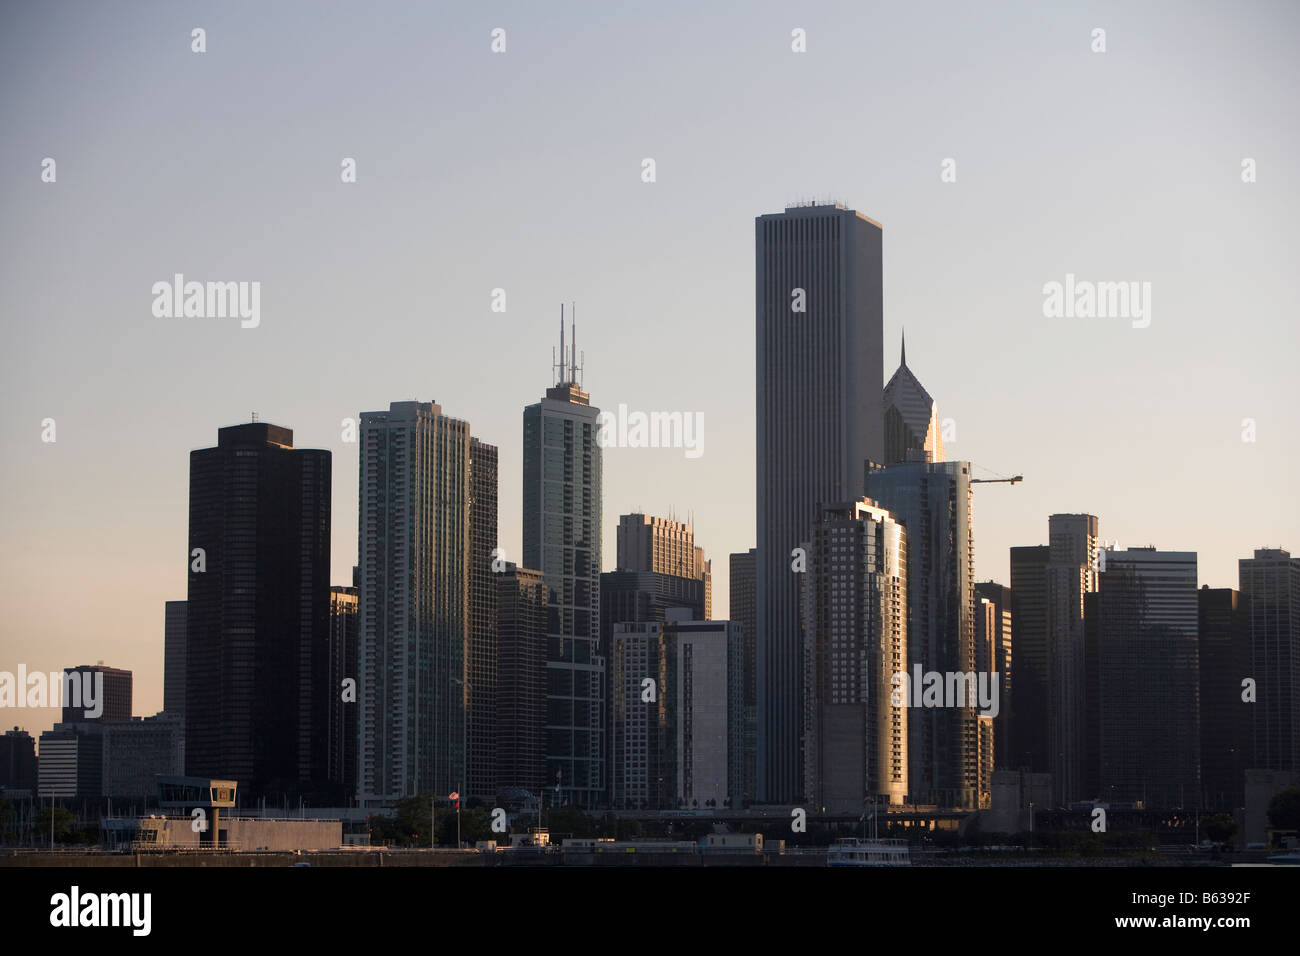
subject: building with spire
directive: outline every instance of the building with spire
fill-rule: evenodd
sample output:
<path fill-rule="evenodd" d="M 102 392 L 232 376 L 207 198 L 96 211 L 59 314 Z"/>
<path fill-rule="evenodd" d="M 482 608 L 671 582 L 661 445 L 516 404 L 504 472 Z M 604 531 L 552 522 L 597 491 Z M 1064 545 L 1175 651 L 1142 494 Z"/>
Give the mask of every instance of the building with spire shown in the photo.
<path fill-rule="evenodd" d="M 601 507 L 602 461 L 598 432 L 598 410 L 580 384 L 581 369 L 574 322 L 566 354 L 562 306 L 557 379 L 540 401 L 523 409 L 523 563 L 543 575 L 547 621 L 547 692 L 545 726 L 547 786 L 554 787 L 560 800 L 589 808 L 603 803 L 605 794 L 605 743 L 604 734 L 605 670 L 600 648 Z"/>
<path fill-rule="evenodd" d="M 885 465 L 905 462 L 943 462 L 945 458 L 936 403 L 906 363 L 904 335 L 900 352 L 900 365 L 885 387 L 883 395 Z"/>

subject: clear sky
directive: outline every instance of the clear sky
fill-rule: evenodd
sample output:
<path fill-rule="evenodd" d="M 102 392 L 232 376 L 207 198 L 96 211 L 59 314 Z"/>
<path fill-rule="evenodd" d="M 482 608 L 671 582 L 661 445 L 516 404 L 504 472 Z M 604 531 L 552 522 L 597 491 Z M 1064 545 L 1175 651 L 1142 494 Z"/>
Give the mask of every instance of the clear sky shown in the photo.
<path fill-rule="evenodd" d="M 0 6 L 0 395 L 0 582 L 0 670 L 51 669 L 97 661 L 135 671 L 135 714 L 162 708 L 163 601 L 186 597 L 188 451 L 215 443 L 217 428 L 258 417 L 294 429 L 296 445 L 334 450 L 333 579 L 348 584 L 356 552 L 357 445 L 342 442 L 340 420 L 404 399 L 435 400 L 500 450 L 500 541 L 512 561 L 521 555 L 521 411 L 549 386 L 560 302 L 574 301 L 593 405 L 704 414 L 704 454 L 690 459 L 679 449 L 607 449 L 604 475 L 604 566 L 611 569 L 619 513 L 690 514 L 714 567 L 714 616 L 727 614 L 727 553 L 754 546 L 754 218 L 798 200 L 835 198 L 884 225 L 885 380 L 905 326 L 911 365 L 957 430 L 947 455 L 974 461 L 977 476 L 1024 474 L 1022 485 L 981 485 L 975 493 L 977 578 L 1007 581 L 1009 546 L 1045 543 L 1050 512 L 1093 512 L 1106 539 L 1198 552 L 1201 584 L 1237 586 L 1236 560 L 1265 545 L 1299 550 L 1295 292 L 1300 158 L 1300 9 L 1293 3 L 360 3 L 5 3 Z M 155 318 L 151 287 L 179 272 L 196 281 L 260 281 L 261 325 L 244 330 L 237 319 Z M 1043 286 L 1072 274 L 1085 281 L 1151 282 L 1149 327 L 1121 318 L 1045 318 Z M 1 723 L 39 733 L 57 718 L 52 710 L 8 710 Z M 357 183 L 340 182 L 343 158 L 356 159 Z M 193 28 L 206 30 L 206 53 L 191 52 Z M 506 289 L 506 312 L 490 311 L 495 288 Z M 642 159 L 655 159 L 656 182 L 642 182 Z M 1242 182 L 1242 159 L 1255 159 L 1256 182 Z M 794 29 L 806 30 L 806 53 L 791 50 Z M 41 181 L 44 158 L 55 159 L 56 182 Z M 956 160 L 956 182 L 940 180 L 946 158 Z M 490 50 L 496 27 L 505 29 L 505 53 Z M 42 442 L 43 419 L 55 419 L 55 442 Z"/>

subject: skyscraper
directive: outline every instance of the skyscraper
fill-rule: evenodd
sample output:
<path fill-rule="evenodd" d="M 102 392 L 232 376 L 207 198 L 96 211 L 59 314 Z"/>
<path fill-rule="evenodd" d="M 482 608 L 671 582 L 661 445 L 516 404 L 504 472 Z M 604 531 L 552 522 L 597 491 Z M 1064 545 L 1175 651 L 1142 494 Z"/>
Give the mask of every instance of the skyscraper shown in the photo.
<path fill-rule="evenodd" d="M 1251 559 L 1239 559 L 1239 581 L 1242 598 L 1249 602 L 1249 625 L 1251 648 L 1251 672 L 1247 675 L 1256 681 L 1256 700 L 1254 714 L 1255 766 L 1261 769 L 1300 771 L 1300 560 L 1281 549 L 1256 549 Z"/>
<path fill-rule="evenodd" d="M 1052 549 L 1046 545 L 1014 547 L 1010 549 L 1011 586 L 1015 635 L 1015 701 L 1012 715 L 1010 769 L 1025 770 L 1036 773 L 1048 773 L 1050 769 L 1050 747 L 1048 742 L 1049 684 L 1047 571 Z"/>
<path fill-rule="evenodd" d="M 468 707 L 468 772 L 466 792 L 470 795 L 492 800 L 497 790 L 496 717 L 499 650 L 498 646 L 497 587 L 493 572 L 493 553 L 497 546 L 498 488 L 498 449 L 471 437 L 471 504 L 470 508 L 471 556 L 469 566 L 469 584 Z"/>
<path fill-rule="evenodd" d="M 164 711 L 174 716 L 183 723 L 186 691 L 186 643 L 187 621 L 185 601 L 167 601 L 165 605 L 164 674 Z"/>
<path fill-rule="evenodd" d="M 612 774 L 611 785 L 613 807 L 620 809 L 720 808 L 738 804 L 744 766 L 735 749 L 741 745 L 743 709 L 740 681 L 742 641 L 739 627 L 734 622 L 690 620 L 685 609 L 673 609 L 666 621 L 617 625 L 613 636 L 610 675 L 613 719 L 611 725 Z"/>
<path fill-rule="evenodd" d="M 866 802 L 903 803 L 908 795 L 908 699 L 893 677 L 908 672 L 907 604 L 907 538 L 902 526 L 885 510 L 866 500 L 826 505 L 808 543 L 808 569 L 804 579 L 804 643 L 808 661 L 805 744 L 806 797 L 831 814 L 859 813 Z"/>
<path fill-rule="evenodd" d="M 753 802 L 757 793 L 757 752 L 756 611 L 756 549 L 751 548 L 746 552 L 734 553 L 729 556 L 729 597 L 730 619 L 741 625 L 744 645 L 744 668 L 742 677 L 744 708 L 744 723 L 743 746 L 744 773 L 741 800 Z"/>
<path fill-rule="evenodd" d="M 792 551 L 808 538 L 820 504 L 851 500 L 862 494 L 864 462 L 882 459 L 882 230 L 880 224 L 838 204 L 787 207 L 783 213 L 759 216 L 756 221 L 756 273 L 757 669 L 759 724 L 759 799 L 776 803 L 792 801 L 800 790 L 803 662 L 798 604 L 799 578 L 791 569 Z"/>
<path fill-rule="evenodd" d="M 423 793 L 444 794 L 465 789 L 469 660 L 474 623 L 471 595 L 472 566 L 480 539 L 472 527 L 479 506 L 474 501 L 474 455 L 494 459 L 495 449 L 472 440 L 468 423 L 444 415 L 437 403 L 392 402 L 388 411 L 362 413 L 359 494 L 359 733 L 358 802 L 369 805 Z"/>
<path fill-rule="evenodd" d="M 884 418 L 884 465 L 910 461 L 935 462 L 946 460 L 936 403 L 906 363 L 905 339 L 900 348 L 900 365 L 886 385 L 883 394 Z"/>
<path fill-rule="evenodd" d="M 504 571 L 495 576 L 498 589 L 498 646 L 496 716 L 496 780 L 500 789 L 521 788 L 535 795 L 545 785 L 546 750 L 547 610 L 544 578 L 540 572 L 506 563 Z"/>
<path fill-rule="evenodd" d="M 922 672 L 975 674 L 975 611 L 972 498 L 969 461 L 948 461 L 932 463 L 904 463 L 870 470 L 866 479 L 868 495 L 905 527 L 907 536 L 908 654 L 910 670 L 919 666 Z M 949 706 L 916 708 L 909 715 L 909 788 L 913 802 L 978 809 L 980 800 L 980 737 L 976 702 L 968 697 Z"/>
<path fill-rule="evenodd" d="M 326 779 L 331 477 L 331 452 L 294 448 L 292 429 L 255 422 L 218 429 L 218 446 L 191 451 L 186 666 L 186 768 L 189 775 L 238 780 L 248 796 L 311 795 Z"/>
<path fill-rule="evenodd" d="M 333 586 L 330 590 L 329 679 L 329 707 L 327 775 L 336 799 L 341 805 L 349 803 L 355 797 L 356 789 L 358 707 L 356 689 L 358 669 L 358 622 L 359 588 L 352 586 Z M 345 688 L 345 680 L 352 683 Z"/>
<path fill-rule="evenodd" d="M 602 459 L 598 433 L 598 412 L 578 383 L 577 349 L 570 338 L 572 353 L 565 355 L 563 317 L 558 380 L 539 402 L 523 409 L 523 536 L 524 564 L 541 571 L 545 579 L 548 616 L 546 748 L 548 786 L 559 786 L 561 798 L 585 807 L 598 806 L 605 798 L 604 698 L 605 694 L 604 660 L 600 656 L 601 487 Z"/>
<path fill-rule="evenodd" d="M 1195 552 L 1159 551 L 1149 547 L 1104 551 L 1104 565 L 1099 558 L 1098 627 L 1100 746 L 1100 798 L 1120 802 L 1143 802 L 1152 809 L 1199 806 L 1199 693 L 1197 565 Z"/>
<path fill-rule="evenodd" d="M 1012 589 L 989 580 L 975 585 L 976 598 L 985 611 L 976 614 L 976 668 L 997 674 L 1000 686 L 1000 711 L 994 719 L 994 767 L 998 770 L 1014 769 L 1015 765 L 1013 758 L 1014 746 L 1012 731 L 1016 702 L 1013 691 L 1013 676 L 1016 665 Z"/>
<path fill-rule="evenodd" d="M 1086 594 L 1096 590 L 1098 518 L 1087 514 L 1055 514 L 1049 517 L 1049 560 L 1047 571 L 1048 731 L 1054 792 L 1061 804 L 1093 797 L 1084 786 L 1084 765 L 1086 757 L 1085 710 L 1090 689 L 1086 683 L 1083 600 Z"/>
<path fill-rule="evenodd" d="M 1231 812 L 1245 805 L 1245 771 L 1256 767 L 1253 732 L 1258 703 L 1245 700 L 1245 682 L 1252 674 L 1248 602 L 1234 589 L 1203 586 L 1198 592 L 1198 622 L 1201 734 L 1201 774 L 1205 808 Z"/>

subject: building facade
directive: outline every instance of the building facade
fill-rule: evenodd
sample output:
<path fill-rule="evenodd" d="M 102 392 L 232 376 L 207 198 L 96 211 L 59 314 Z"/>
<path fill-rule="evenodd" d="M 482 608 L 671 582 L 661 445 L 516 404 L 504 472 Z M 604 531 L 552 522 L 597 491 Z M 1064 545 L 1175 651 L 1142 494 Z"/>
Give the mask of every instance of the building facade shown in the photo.
<path fill-rule="evenodd" d="M 825 505 L 807 546 L 808 566 L 804 581 L 803 610 L 809 684 L 805 701 L 806 795 L 819 810 L 837 815 L 860 813 L 865 804 L 884 803 L 901 805 L 908 796 L 908 747 L 909 699 L 894 676 L 908 673 L 907 599 L 907 535 L 889 512 L 865 500 Z"/>
<path fill-rule="evenodd" d="M 600 413 L 577 382 L 576 348 L 566 357 L 562 330 L 559 380 L 539 402 L 523 409 L 523 564 L 541 571 L 545 579 L 548 621 L 546 743 L 548 787 L 558 787 L 561 800 L 585 807 L 597 807 L 605 800 L 605 663 L 600 652 L 600 608 L 602 459 L 597 420 Z"/>
<path fill-rule="evenodd" d="M 1300 773 L 1300 560 L 1281 549 L 1256 549 L 1252 558 L 1239 560 L 1239 584 L 1242 597 L 1247 601 L 1251 651 L 1251 676 L 1256 682 L 1257 700 L 1254 706 L 1254 732 L 1255 768 Z"/>
<path fill-rule="evenodd" d="M 756 403 L 757 648 L 759 800 L 785 804 L 795 799 L 803 780 L 801 740 L 804 683 L 798 576 L 791 572 L 792 553 L 809 535 L 820 505 L 860 497 L 864 463 L 883 459 L 881 387 L 883 364 L 882 226 L 862 215 L 837 204 L 787 207 L 782 213 L 759 216 L 756 221 Z"/>
<path fill-rule="evenodd" d="M 326 781 L 331 483 L 331 452 L 293 448 L 293 430 L 272 424 L 255 422 L 218 429 L 218 446 L 191 451 L 186 659 L 185 756 L 187 773 L 239 780 L 250 797 L 313 797 Z"/>

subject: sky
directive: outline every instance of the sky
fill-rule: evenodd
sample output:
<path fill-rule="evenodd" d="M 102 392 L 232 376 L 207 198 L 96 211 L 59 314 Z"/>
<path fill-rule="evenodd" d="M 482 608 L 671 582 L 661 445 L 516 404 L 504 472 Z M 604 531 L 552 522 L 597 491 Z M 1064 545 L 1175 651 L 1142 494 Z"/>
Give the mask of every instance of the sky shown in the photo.
<path fill-rule="evenodd" d="M 0 568 L 0 670 L 49 670 L 98 661 L 133 670 L 136 715 L 162 709 L 163 602 L 186 597 L 188 451 L 215 444 L 217 428 L 258 418 L 293 428 L 296 445 L 333 451 L 332 579 L 345 585 L 356 558 L 357 445 L 344 441 L 342 421 L 400 400 L 436 401 L 500 450 L 500 543 L 511 561 L 521 556 L 522 411 L 550 386 L 560 303 L 575 302 L 585 387 L 597 407 L 703 415 L 703 449 L 614 448 L 605 450 L 603 566 L 614 567 L 617 515 L 634 511 L 688 518 L 713 564 L 714 617 L 728 614 L 727 554 L 754 546 L 754 218 L 802 200 L 838 201 L 883 224 L 885 381 L 906 329 L 909 362 L 948 422 L 947 457 L 972 460 L 976 477 L 1024 474 L 1023 483 L 979 485 L 975 493 L 976 579 L 1008 582 L 1008 547 L 1045 543 L 1050 513 L 1091 512 L 1107 541 L 1198 552 L 1200 584 L 1237 587 L 1237 560 L 1264 546 L 1300 551 L 1294 279 L 1299 244 L 1300 7 L 1289 3 L 614 3 L 0 2 Z M 259 281 L 261 320 L 154 316 L 154 282 Z M 1045 284 L 1081 281 L 1151 283 L 1148 317 L 1046 317 Z M 0 713 L 0 725 L 47 730 L 58 713 L 33 707 Z M 345 158 L 356 161 L 356 182 L 342 182 Z"/>

